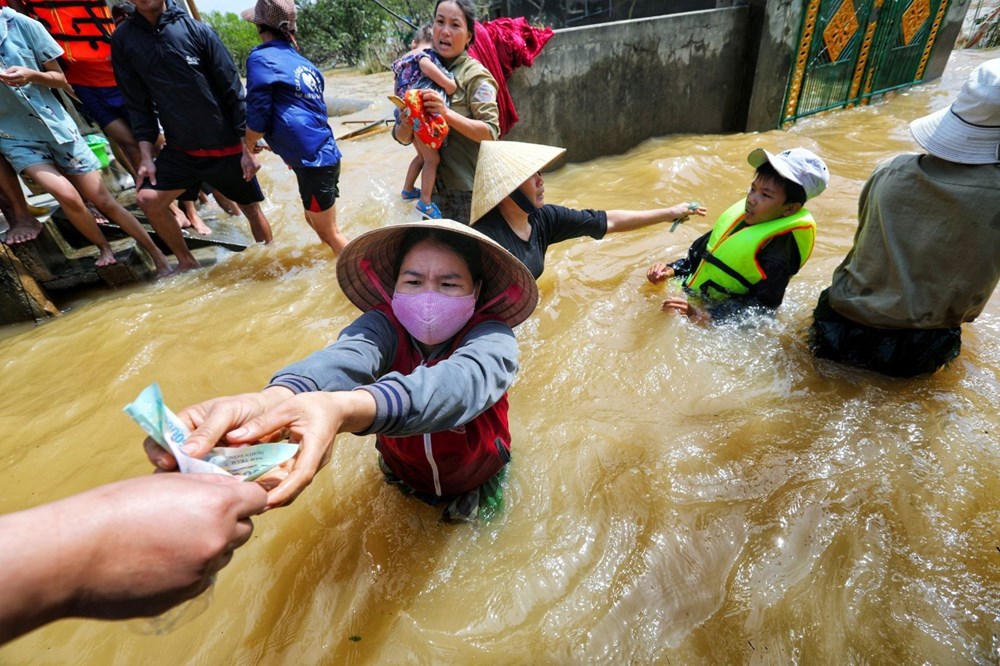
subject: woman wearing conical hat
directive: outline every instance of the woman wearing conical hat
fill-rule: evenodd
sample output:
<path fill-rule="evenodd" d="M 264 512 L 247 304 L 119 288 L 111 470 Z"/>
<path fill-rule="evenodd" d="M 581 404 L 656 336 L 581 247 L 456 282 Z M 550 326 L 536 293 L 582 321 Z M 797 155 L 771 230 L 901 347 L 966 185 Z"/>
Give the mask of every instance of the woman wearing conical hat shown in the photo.
<path fill-rule="evenodd" d="M 341 291 L 363 312 L 331 345 L 279 371 L 263 391 L 207 401 L 178 413 L 194 431 L 184 446 L 193 456 L 204 455 L 223 438 L 233 445 L 253 443 L 285 430 L 301 446 L 286 477 L 261 480 L 269 486 L 268 507 L 290 503 L 329 459 L 337 433 L 375 434 L 380 466 L 386 480 L 429 504 L 444 506 L 444 520 L 472 521 L 501 505 L 501 480 L 510 457 L 507 392 L 518 371 L 518 351 L 512 328 L 528 317 L 538 301 L 537 285 L 525 266 L 503 248 L 466 225 L 449 220 L 391 225 L 370 231 L 349 242 L 337 259 L 336 272 Z M 150 439 L 144 444 L 151 462 L 164 469 L 176 469 L 176 461 Z"/>
<path fill-rule="evenodd" d="M 658 223 L 685 219 L 692 214 L 704 216 L 707 209 L 692 203 L 683 203 L 667 208 L 647 210 L 576 210 L 544 202 L 544 184 L 540 172 L 552 164 L 564 153 L 566 149 L 545 145 L 506 141 L 484 141 L 480 147 L 472 196 L 471 221 L 476 230 L 493 239 L 525 264 L 536 279 L 543 273 L 545 252 L 551 244 L 585 236 L 600 240 L 606 234 L 633 230 Z"/>

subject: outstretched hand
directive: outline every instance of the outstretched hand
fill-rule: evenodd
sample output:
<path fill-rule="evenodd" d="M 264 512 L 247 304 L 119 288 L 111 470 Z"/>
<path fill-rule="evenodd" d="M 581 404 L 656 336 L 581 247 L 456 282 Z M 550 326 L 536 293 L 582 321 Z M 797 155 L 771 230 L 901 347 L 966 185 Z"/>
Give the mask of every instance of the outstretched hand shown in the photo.
<path fill-rule="evenodd" d="M 231 440 L 252 442 L 276 432 L 288 432 L 290 442 L 299 444 L 300 448 L 290 469 L 267 475 L 261 481 L 268 489 L 268 509 L 289 504 L 310 484 L 318 471 L 329 462 L 335 437 L 341 432 L 365 430 L 375 417 L 375 400 L 367 391 L 344 391 L 339 392 L 313 392 L 299 394 L 281 402 L 262 414 L 248 421 L 240 428 L 229 433 Z"/>
<path fill-rule="evenodd" d="M 695 202 L 683 202 L 668 209 L 672 220 L 675 226 L 688 220 L 692 214 L 703 217 L 707 214 L 707 208 Z"/>
<path fill-rule="evenodd" d="M 289 504 L 309 485 L 317 472 L 328 462 L 336 434 L 347 431 L 354 432 L 367 429 L 375 418 L 375 400 L 367 391 L 312 392 L 295 395 L 286 388 L 275 386 L 260 392 L 212 399 L 182 410 L 177 416 L 193 431 L 183 447 L 186 454 L 201 458 L 217 445 L 234 446 L 286 439 L 301 446 L 295 458 L 256 481 L 268 491 L 267 509 Z M 144 448 L 149 459 L 161 472 L 177 470 L 177 460 L 150 438 L 145 438 Z"/>
<path fill-rule="evenodd" d="M 249 440 L 231 437 L 231 433 L 282 400 L 290 398 L 293 394 L 290 390 L 278 386 L 268 388 L 261 392 L 216 398 L 186 408 L 178 413 L 178 417 L 193 431 L 184 445 L 184 451 L 193 457 L 201 458 L 214 447 L 265 441 L 266 437 L 254 440 Z M 177 470 L 177 462 L 173 455 L 148 436 L 143 443 L 146 454 L 151 463 L 164 472 Z"/>

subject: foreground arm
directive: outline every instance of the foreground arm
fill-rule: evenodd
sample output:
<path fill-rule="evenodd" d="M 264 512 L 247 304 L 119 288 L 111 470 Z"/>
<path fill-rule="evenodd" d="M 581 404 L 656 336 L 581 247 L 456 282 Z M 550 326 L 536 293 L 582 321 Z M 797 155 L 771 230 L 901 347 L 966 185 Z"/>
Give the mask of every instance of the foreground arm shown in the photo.
<path fill-rule="evenodd" d="M 261 152 L 264 148 L 257 146 L 257 142 L 271 129 L 271 121 L 273 114 L 273 77 L 258 52 L 251 52 L 246 63 L 247 76 L 246 81 L 246 129 L 244 135 L 245 149 L 254 154 Z"/>
<path fill-rule="evenodd" d="M 233 550 L 247 541 L 253 531 L 249 517 L 263 510 L 266 497 L 261 487 L 214 475 L 158 475 L 133 479 L 104 486 L 60 501 L 0 517 L 0 638 L 0 643 L 61 617 L 88 617 L 108 619 L 156 615 L 202 592 L 210 585 L 213 575 L 230 561 Z"/>
<path fill-rule="evenodd" d="M 123 23 L 112 35 L 112 62 L 118 87 L 125 101 L 133 134 L 142 147 L 142 143 L 148 143 L 150 147 L 157 141 L 160 131 L 156 113 L 150 92 L 143 79 L 133 67 L 129 54 L 125 52 L 125 32 L 133 27 Z M 142 161 L 146 162 L 146 153 L 144 152 Z"/>
<path fill-rule="evenodd" d="M 51 60 L 42 64 L 43 72 L 26 67 L 14 66 L 0 72 L 0 81 L 10 86 L 17 87 L 30 83 L 54 89 L 64 89 L 68 87 L 64 74 L 56 60 Z"/>
<path fill-rule="evenodd" d="M 314 475 L 326 462 L 334 438 L 338 432 L 366 430 L 374 417 L 374 399 L 362 392 L 350 392 L 357 386 L 375 381 L 386 357 L 391 358 L 395 348 L 394 333 L 387 319 L 378 312 L 364 314 L 342 331 L 337 342 L 278 372 L 263 391 L 213 399 L 182 410 L 178 415 L 193 431 L 185 446 L 185 452 L 199 458 L 215 446 L 247 444 L 287 437 L 302 446 L 290 471 L 278 470 L 259 481 L 271 490 L 267 504 L 272 507 L 289 503 L 310 483 Z M 173 470 L 177 467 L 175 459 L 149 437 L 143 444 L 152 463 L 163 470 Z M 371 405 L 370 414 L 364 409 Z"/>
<path fill-rule="evenodd" d="M 628 231 L 663 222 L 672 222 L 679 219 L 683 221 L 693 214 L 703 217 L 708 213 L 706 208 L 692 203 L 684 202 L 671 207 L 648 210 L 610 210 L 606 211 L 608 221 L 607 232 L 612 233 Z"/>
<path fill-rule="evenodd" d="M 395 435 L 434 432 L 464 424 L 497 402 L 513 382 L 517 369 L 517 345 L 510 327 L 498 322 L 486 322 L 474 328 L 450 357 L 430 367 L 421 366 L 408 375 L 391 372 L 353 390 L 308 390 L 282 402 L 228 435 L 231 441 L 253 442 L 276 431 L 287 429 L 293 442 L 298 442 L 301 448 L 290 473 L 268 496 L 269 507 L 290 503 L 311 481 L 320 468 L 329 460 L 336 435 L 342 432 Z M 280 374 L 273 380 L 294 386 L 293 375 Z M 333 381 L 337 375 L 333 373 L 326 381 L 334 385 L 342 380 Z"/>

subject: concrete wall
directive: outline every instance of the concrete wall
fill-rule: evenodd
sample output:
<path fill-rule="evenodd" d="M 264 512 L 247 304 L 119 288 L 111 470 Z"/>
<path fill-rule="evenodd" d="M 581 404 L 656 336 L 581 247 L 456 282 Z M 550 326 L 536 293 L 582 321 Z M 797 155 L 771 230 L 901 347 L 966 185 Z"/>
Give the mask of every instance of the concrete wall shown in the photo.
<path fill-rule="evenodd" d="M 715 133 L 774 130 L 781 118 L 789 76 L 793 69 L 806 0 L 749 0 L 747 5 L 558 30 L 531 67 L 516 69 L 508 84 L 522 118 L 506 138 L 562 146 L 571 162 L 585 161 L 598 156 L 621 153 L 652 137 L 681 133 Z M 925 81 L 940 77 L 960 31 L 963 18 L 971 0 L 953 0 L 943 19 L 925 71 Z"/>
<path fill-rule="evenodd" d="M 593 28 L 559 29 L 530 68 L 517 69 L 507 84 L 523 118 L 505 138 L 566 147 L 568 161 L 576 162 L 625 151 L 651 137 L 677 133 L 714 133 L 744 130 L 744 115 L 741 111 L 745 71 L 741 66 L 747 55 L 747 28 L 749 9 L 743 6 L 620 22 Z"/>
<path fill-rule="evenodd" d="M 948 59 L 961 32 L 964 19 L 972 0 L 952 0 L 943 20 L 926 66 L 924 74 L 924 81 L 929 81 L 941 77 Z"/>
<path fill-rule="evenodd" d="M 749 47 L 753 51 L 747 58 L 746 79 L 748 80 L 744 131 L 765 131 L 777 127 L 781 117 L 790 74 L 793 69 L 798 46 L 802 20 L 807 2 L 800 0 L 751 0 L 749 24 L 750 35 L 760 35 Z"/>

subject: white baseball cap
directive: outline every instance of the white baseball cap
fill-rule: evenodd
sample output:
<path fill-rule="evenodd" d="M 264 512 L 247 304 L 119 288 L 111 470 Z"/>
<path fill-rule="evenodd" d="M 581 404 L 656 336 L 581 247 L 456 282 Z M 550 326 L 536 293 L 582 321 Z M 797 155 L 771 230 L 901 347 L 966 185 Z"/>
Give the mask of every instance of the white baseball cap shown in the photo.
<path fill-rule="evenodd" d="M 770 163 L 781 176 L 802 186 L 805 191 L 807 199 L 812 199 L 824 191 L 829 181 L 829 172 L 823 160 L 809 150 L 802 148 L 794 148 L 774 154 L 762 148 L 758 148 L 751 152 L 747 158 L 750 165 L 757 168 L 766 162 Z"/>
<path fill-rule="evenodd" d="M 949 107 L 912 121 L 910 125 L 910 131 L 914 138 L 928 153 L 948 161 L 963 164 L 987 164 L 1000 163 L 1000 58 L 985 62 L 972 72 L 954 101 Z"/>

